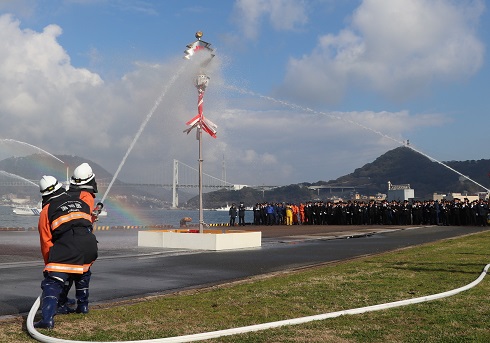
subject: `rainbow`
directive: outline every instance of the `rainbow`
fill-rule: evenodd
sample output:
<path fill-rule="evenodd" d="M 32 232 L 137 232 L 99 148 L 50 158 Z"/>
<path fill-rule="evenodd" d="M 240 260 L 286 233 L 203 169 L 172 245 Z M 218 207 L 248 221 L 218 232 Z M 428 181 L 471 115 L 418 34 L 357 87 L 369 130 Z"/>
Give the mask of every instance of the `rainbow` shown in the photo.
<path fill-rule="evenodd" d="M 128 206 L 128 205 L 121 200 L 116 198 L 107 198 L 104 202 L 104 209 L 106 209 L 108 213 L 107 220 L 104 216 L 99 219 L 100 225 L 122 226 L 131 225 L 141 225 L 139 226 L 158 224 L 151 221 L 151 219 L 145 217 L 144 210 L 138 210 Z M 96 199 L 97 204 L 98 199 Z"/>

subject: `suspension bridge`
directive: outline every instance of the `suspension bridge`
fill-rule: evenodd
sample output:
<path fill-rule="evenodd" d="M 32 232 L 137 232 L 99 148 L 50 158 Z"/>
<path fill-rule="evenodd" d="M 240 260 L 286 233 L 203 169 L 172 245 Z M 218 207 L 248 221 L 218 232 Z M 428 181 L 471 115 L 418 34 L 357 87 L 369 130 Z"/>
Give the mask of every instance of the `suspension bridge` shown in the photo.
<path fill-rule="evenodd" d="M 198 189 L 199 185 L 199 177 L 197 169 L 182 162 L 175 159 L 173 162 L 172 175 L 171 181 L 163 182 L 163 176 L 159 177 L 160 181 L 134 183 L 128 182 L 117 181 L 117 187 L 147 187 L 172 189 L 172 207 L 177 208 L 179 205 L 179 198 L 178 193 L 179 189 Z M 274 188 L 274 186 L 252 186 L 233 184 L 225 180 L 225 173 L 223 169 L 223 175 L 221 178 L 203 173 L 202 185 L 203 189 L 212 190 L 224 189 L 233 190 L 239 190 L 245 186 L 263 189 L 267 189 Z M 6 175 L 0 178 L 0 186 L 29 187 L 34 187 L 38 185 L 39 180 L 31 180 L 18 175 L 6 173 Z M 112 180 L 109 178 L 97 178 L 97 183 L 100 189 L 107 188 Z M 155 176 L 146 176 L 146 179 L 151 179 Z"/>

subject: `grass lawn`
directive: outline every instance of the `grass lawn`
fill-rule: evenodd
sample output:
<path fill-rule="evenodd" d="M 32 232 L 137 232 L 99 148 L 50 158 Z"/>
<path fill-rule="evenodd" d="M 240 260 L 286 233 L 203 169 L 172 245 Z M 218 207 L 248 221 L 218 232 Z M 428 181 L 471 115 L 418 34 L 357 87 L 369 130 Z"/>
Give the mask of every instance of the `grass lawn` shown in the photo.
<path fill-rule="evenodd" d="M 55 329 L 43 333 L 57 338 L 92 341 L 118 341 L 151 339 L 219 330 L 344 310 L 439 293 L 463 286 L 475 280 L 490 261 L 490 231 L 335 264 L 330 264 L 299 270 L 274 274 L 221 286 L 144 299 L 140 301 L 102 308 L 94 309 L 87 315 L 57 315 Z M 206 342 L 368 342 L 490 342 L 490 279 L 488 275 L 478 286 L 454 296 L 429 302 L 363 314 L 351 315 L 303 324 L 208 340 Z M 25 328 L 25 317 L 0 322 L 0 342 L 33 342 Z"/>

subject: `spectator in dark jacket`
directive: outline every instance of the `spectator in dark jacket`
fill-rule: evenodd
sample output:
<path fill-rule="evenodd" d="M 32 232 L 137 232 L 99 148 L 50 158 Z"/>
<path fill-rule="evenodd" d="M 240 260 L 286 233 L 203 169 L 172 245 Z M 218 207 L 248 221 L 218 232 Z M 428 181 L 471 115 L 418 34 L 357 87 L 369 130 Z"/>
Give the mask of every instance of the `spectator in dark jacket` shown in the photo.
<path fill-rule="evenodd" d="M 233 203 L 229 210 L 230 221 L 229 222 L 229 226 L 235 226 L 235 223 L 237 215 L 237 209 L 235 204 Z"/>

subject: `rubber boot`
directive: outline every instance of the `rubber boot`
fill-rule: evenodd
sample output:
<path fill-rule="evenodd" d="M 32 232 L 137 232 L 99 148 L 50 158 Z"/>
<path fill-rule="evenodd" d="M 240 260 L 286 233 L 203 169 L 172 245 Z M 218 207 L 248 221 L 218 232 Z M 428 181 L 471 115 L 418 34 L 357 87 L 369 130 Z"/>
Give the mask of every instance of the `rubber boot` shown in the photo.
<path fill-rule="evenodd" d="M 57 313 L 58 314 L 68 314 L 75 313 L 76 310 L 73 308 L 69 307 L 67 303 L 66 303 L 63 305 L 58 304 Z"/>
<path fill-rule="evenodd" d="M 59 297 L 63 289 L 63 283 L 57 280 L 46 277 L 41 284 L 43 289 L 41 313 L 42 319 L 34 324 L 34 328 L 39 328 L 50 329 L 54 328 L 54 317 L 57 313 Z"/>
<path fill-rule="evenodd" d="M 85 290 L 78 290 L 76 291 L 77 303 L 76 313 L 86 314 L 89 312 L 88 303 L 88 289 L 83 289 Z"/>
<path fill-rule="evenodd" d="M 70 298 L 68 298 L 68 294 L 72 287 L 74 281 L 71 277 L 70 279 L 66 281 L 64 285 L 62 294 L 60 298 L 60 303 L 66 303 L 67 305 L 74 306 L 76 303 L 76 299 Z"/>
<path fill-rule="evenodd" d="M 89 285 L 91 272 L 89 271 L 81 275 L 79 279 L 75 280 L 76 292 L 77 304 L 76 313 L 87 314 L 89 311 L 88 305 L 89 303 Z"/>
<path fill-rule="evenodd" d="M 57 314 L 66 314 L 75 313 L 75 309 L 71 308 L 69 305 L 73 306 L 77 302 L 73 299 L 69 299 L 67 296 L 70 290 L 73 283 L 74 282 L 70 279 L 70 280 L 66 281 L 64 285 L 62 293 L 61 293 L 59 298 L 58 305 Z"/>
<path fill-rule="evenodd" d="M 54 316 L 56 315 L 57 309 L 58 299 L 50 296 L 51 297 L 44 297 L 42 300 L 42 309 L 41 311 L 42 319 L 34 324 L 34 328 L 53 329 L 54 327 Z"/>

